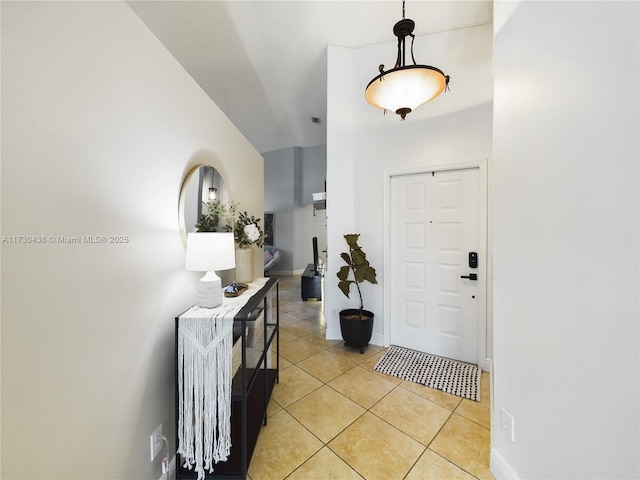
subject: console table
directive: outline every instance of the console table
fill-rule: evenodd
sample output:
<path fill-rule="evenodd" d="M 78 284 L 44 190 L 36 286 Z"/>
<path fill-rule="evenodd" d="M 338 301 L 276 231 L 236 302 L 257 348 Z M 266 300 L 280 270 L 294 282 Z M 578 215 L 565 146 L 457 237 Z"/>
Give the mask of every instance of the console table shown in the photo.
<path fill-rule="evenodd" d="M 259 290 L 249 297 L 250 290 L 240 296 L 247 295 L 246 301 L 233 317 L 233 333 L 231 397 L 231 428 L 230 432 L 231 446 L 230 454 L 226 460 L 214 464 L 212 474 L 205 470 L 205 478 L 245 479 L 261 427 L 267 424 L 267 407 L 274 385 L 278 381 L 279 365 L 279 286 L 277 278 L 269 278 Z M 176 445 L 179 446 L 179 394 L 180 362 L 178 356 L 178 350 L 181 322 L 188 314 L 193 316 L 194 308 L 175 318 L 176 328 Z M 195 470 L 186 468 L 181 454 L 176 454 L 176 479 L 196 479 L 198 476 Z M 225 308 L 224 300 L 223 305 L 214 309 L 195 309 L 196 317 L 202 310 L 203 321 L 208 321 L 212 311 Z M 186 379 L 188 364 L 184 362 L 183 373 Z"/>

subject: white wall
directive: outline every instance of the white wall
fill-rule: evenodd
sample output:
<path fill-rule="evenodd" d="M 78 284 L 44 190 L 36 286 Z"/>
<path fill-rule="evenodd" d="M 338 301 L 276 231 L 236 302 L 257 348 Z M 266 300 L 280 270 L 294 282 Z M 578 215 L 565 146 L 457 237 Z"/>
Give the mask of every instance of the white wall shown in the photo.
<path fill-rule="evenodd" d="M 349 233 L 361 233 L 360 243 L 378 274 L 379 285 L 365 285 L 363 291 L 365 308 L 374 312 L 376 317 L 372 342 L 381 345 L 383 341 L 384 310 L 383 295 L 385 278 L 384 263 L 384 221 L 383 178 L 386 173 L 487 160 L 491 153 L 492 95 L 492 74 L 491 69 L 492 29 L 489 25 L 416 38 L 414 49 L 417 62 L 436 66 L 452 77 L 451 90 L 409 114 L 403 123 L 392 112 L 384 116 L 382 111 L 371 106 L 364 100 L 364 87 L 377 73 L 379 63 L 393 64 L 396 48 L 393 42 L 353 50 L 332 46 L 328 50 L 327 195 L 328 243 L 329 256 L 325 284 L 325 314 L 328 338 L 340 338 L 338 310 L 355 306 L 356 299 L 347 299 L 338 289 L 336 274 L 342 262 L 339 255 L 346 247 L 343 235 Z"/>
<path fill-rule="evenodd" d="M 160 422 L 174 452 L 174 317 L 195 301 L 199 273 L 184 271 L 184 249 L 178 227 L 178 195 L 183 176 L 195 163 L 208 163 L 220 170 L 231 193 L 249 212 L 263 212 L 263 160 L 124 3 L 116 2 L 2 2 L 2 235 L 5 239 L 15 235 L 44 236 L 46 244 L 2 242 L 2 479 L 159 479 L 161 463 L 149 461 L 149 435 Z M 64 244 L 48 238 L 57 236 L 118 235 L 129 237 L 125 244 Z"/>
<path fill-rule="evenodd" d="M 494 206 L 494 311 L 495 347 L 492 469 L 496 476 L 545 479 L 639 478 L 639 304 L 639 109 L 639 4 L 635 2 L 523 2 L 513 11 L 510 2 L 495 3 L 496 18 L 511 15 L 495 36 L 495 106 L 493 184 Z M 500 428 L 500 408 L 504 408 L 515 417 L 515 443 Z"/>

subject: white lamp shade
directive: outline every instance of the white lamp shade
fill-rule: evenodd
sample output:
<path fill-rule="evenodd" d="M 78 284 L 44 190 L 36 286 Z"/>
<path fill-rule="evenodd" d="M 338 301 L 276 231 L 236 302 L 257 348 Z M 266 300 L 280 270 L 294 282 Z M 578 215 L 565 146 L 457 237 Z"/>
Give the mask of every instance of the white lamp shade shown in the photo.
<path fill-rule="evenodd" d="M 185 265 L 185 270 L 198 271 L 210 271 L 225 270 L 235 268 L 235 251 L 234 236 L 232 232 L 197 232 L 188 234 Z"/>
<path fill-rule="evenodd" d="M 396 113 L 399 109 L 406 108 L 413 110 L 422 104 L 431 100 L 443 92 L 446 86 L 446 78 L 440 70 L 422 65 L 413 65 L 391 70 L 373 79 L 366 88 L 365 95 L 367 101 L 372 105 Z"/>

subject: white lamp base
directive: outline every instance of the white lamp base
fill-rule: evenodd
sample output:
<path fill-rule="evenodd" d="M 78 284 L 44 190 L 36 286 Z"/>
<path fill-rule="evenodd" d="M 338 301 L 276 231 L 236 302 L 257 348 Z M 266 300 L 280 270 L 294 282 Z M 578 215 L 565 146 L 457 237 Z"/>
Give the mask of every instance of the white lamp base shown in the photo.
<path fill-rule="evenodd" d="M 197 301 L 199 306 L 205 308 L 215 308 L 222 304 L 222 289 L 220 277 L 213 271 L 209 271 L 201 278 L 199 284 Z"/>

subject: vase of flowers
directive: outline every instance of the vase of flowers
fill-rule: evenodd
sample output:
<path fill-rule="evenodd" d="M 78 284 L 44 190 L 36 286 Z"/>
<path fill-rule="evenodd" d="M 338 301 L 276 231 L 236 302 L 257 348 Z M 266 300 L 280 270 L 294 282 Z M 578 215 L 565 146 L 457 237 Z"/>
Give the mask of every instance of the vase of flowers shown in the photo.
<path fill-rule="evenodd" d="M 264 234 L 259 224 L 260 219 L 249 215 L 246 211 L 237 213 L 237 218 L 234 217 L 233 226 L 232 226 L 236 243 L 236 282 L 249 283 L 253 281 L 255 277 L 254 272 L 254 252 L 253 245 L 262 247 L 264 243 Z"/>
<path fill-rule="evenodd" d="M 236 282 L 247 283 L 254 281 L 254 253 L 253 244 L 261 248 L 264 243 L 264 234 L 259 224 L 260 219 L 248 214 L 246 211 L 242 212 L 238 211 L 238 202 L 234 201 L 225 203 L 215 200 L 206 203 L 207 212 L 200 217 L 199 222 L 195 226 L 197 232 L 214 232 L 218 231 L 233 232 L 236 245 L 235 255 L 236 259 Z"/>

